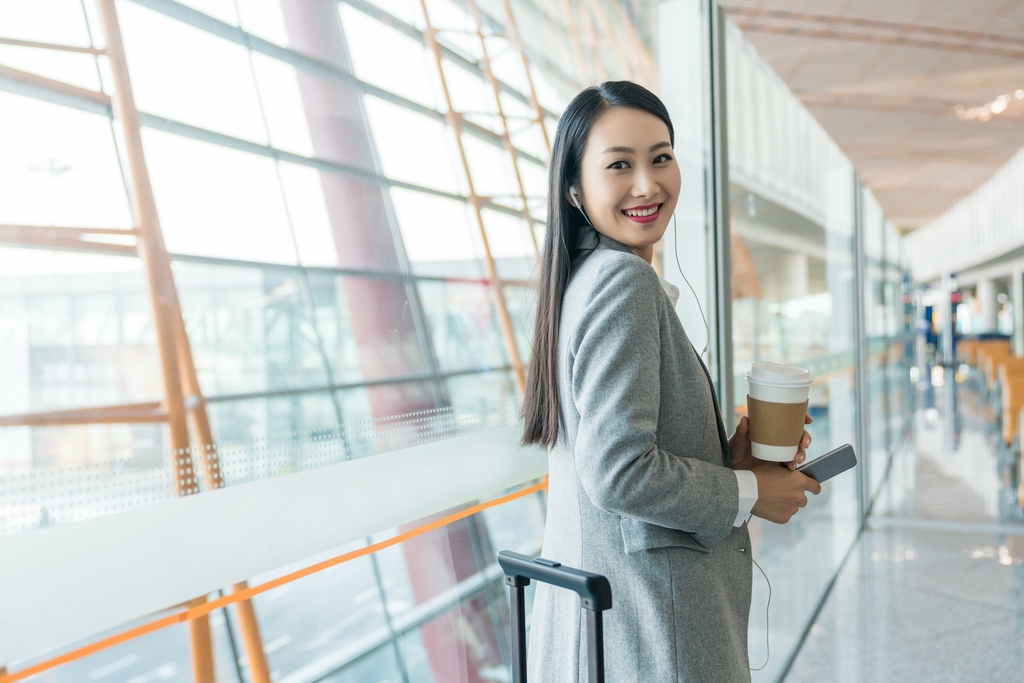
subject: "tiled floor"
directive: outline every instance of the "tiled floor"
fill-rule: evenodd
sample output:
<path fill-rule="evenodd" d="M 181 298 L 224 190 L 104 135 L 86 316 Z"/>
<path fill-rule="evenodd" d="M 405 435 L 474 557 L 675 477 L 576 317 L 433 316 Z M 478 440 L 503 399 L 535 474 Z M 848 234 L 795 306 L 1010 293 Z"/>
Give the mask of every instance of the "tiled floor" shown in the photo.
<path fill-rule="evenodd" d="M 873 509 L 868 527 L 843 569 L 786 678 L 784 683 L 913 683 L 1024 682 L 1024 524 L 1006 473 L 1006 463 L 980 421 L 960 409 L 950 421 L 942 406 L 954 405 L 952 386 L 935 399 L 936 408 L 918 413 L 913 444 L 896 457 L 888 480 Z"/>

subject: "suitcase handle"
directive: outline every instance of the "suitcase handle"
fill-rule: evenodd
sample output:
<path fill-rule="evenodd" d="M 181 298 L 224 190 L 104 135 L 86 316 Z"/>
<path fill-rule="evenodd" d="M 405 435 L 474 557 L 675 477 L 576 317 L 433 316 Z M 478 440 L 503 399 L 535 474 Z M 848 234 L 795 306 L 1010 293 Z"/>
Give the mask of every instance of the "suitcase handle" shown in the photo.
<path fill-rule="evenodd" d="M 512 665 L 513 683 L 527 683 L 524 589 L 533 579 L 577 592 L 581 599 L 582 607 L 587 610 L 588 632 L 588 673 L 590 683 L 604 683 L 603 623 L 602 619 L 603 611 L 612 608 L 612 598 L 610 584 L 604 576 L 565 566 L 557 562 L 540 558 L 535 558 L 509 551 L 499 551 L 497 558 L 505 576 L 505 583 L 510 586 L 512 621 Z"/>

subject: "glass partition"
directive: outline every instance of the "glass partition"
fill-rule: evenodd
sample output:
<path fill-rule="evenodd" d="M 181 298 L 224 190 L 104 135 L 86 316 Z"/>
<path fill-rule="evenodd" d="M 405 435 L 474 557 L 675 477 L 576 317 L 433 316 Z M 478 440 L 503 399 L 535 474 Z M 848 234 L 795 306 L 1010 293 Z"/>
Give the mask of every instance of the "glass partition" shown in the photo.
<path fill-rule="evenodd" d="M 806 427 L 814 440 L 807 457 L 813 458 L 845 443 L 856 443 L 857 422 L 855 361 L 856 357 L 854 169 L 827 134 L 731 23 L 726 33 L 727 63 L 732 283 L 732 311 L 735 399 L 733 423 L 746 411 L 747 386 L 744 375 L 754 361 L 771 361 L 809 368 L 814 378 L 807 409 L 814 422 Z M 848 475 L 830 482 L 808 507 L 783 527 L 755 519 L 749 524 L 756 557 L 770 577 L 774 591 L 770 609 L 772 656 L 765 670 L 754 673 L 754 681 L 776 681 L 786 662 L 775 653 L 795 648 L 817 607 L 818 599 L 858 532 L 857 477 Z M 752 663 L 756 666 L 766 656 L 763 607 L 768 595 L 764 582 L 755 579 L 749 643 Z"/>

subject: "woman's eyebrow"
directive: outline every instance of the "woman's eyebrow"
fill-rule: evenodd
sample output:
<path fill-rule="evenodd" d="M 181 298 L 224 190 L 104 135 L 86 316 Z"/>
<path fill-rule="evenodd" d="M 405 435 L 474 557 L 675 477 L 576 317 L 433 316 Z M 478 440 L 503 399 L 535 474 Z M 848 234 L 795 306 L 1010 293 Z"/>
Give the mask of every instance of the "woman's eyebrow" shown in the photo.
<path fill-rule="evenodd" d="M 633 148 L 621 146 L 615 146 L 607 149 L 602 153 L 628 153 L 632 154 L 637 151 Z M 652 146 L 649 150 L 650 153 L 665 147 L 671 147 L 671 143 L 667 141 L 662 141 Z"/>

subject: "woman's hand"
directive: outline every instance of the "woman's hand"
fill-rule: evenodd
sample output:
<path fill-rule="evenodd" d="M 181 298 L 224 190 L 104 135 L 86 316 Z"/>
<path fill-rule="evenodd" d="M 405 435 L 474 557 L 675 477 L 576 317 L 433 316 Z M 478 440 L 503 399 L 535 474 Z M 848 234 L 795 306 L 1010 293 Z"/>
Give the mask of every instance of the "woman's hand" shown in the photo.
<path fill-rule="evenodd" d="M 747 416 L 743 416 L 740 421 L 734 434 L 729 440 L 729 445 L 732 461 L 732 469 L 737 470 L 743 469 L 749 470 L 766 462 L 752 456 L 751 444 L 749 434 L 749 420 Z M 797 452 L 793 461 L 786 463 L 789 469 L 793 470 L 806 459 L 806 448 L 811 444 L 811 438 L 808 432 L 804 430 Z M 808 413 L 805 417 L 805 424 L 809 424 L 814 421 Z"/>

